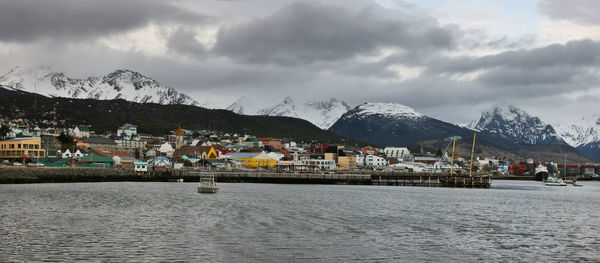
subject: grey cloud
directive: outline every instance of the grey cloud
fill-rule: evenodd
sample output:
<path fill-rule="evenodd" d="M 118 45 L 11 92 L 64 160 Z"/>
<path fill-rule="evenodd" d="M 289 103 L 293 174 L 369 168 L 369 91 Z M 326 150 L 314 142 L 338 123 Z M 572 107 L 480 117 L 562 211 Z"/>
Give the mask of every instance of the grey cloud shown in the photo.
<path fill-rule="evenodd" d="M 171 33 L 167 38 L 167 47 L 172 51 L 186 55 L 196 56 L 206 56 L 206 50 L 204 46 L 195 39 L 196 32 L 193 30 L 181 27 Z"/>
<path fill-rule="evenodd" d="M 125 1 L 117 0 L 54 0 L 50 1 L 44 0 L 0 0 L 0 41 L 10 42 L 8 41 L 18 42 L 31 41 L 41 38 L 53 38 L 61 40 L 78 39 L 126 31 L 135 28 L 145 25 L 150 22 L 161 23 L 175 22 L 186 23 L 199 23 L 207 21 L 207 17 L 186 10 L 168 1 L 129 0 Z"/>
<path fill-rule="evenodd" d="M 508 51 L 493 55 L 478 57 L 442 58 L 432 63 L 428 71 L 435 73 L 441 73 L 446 72 L 453 73 L 468 72 L 486 68 L 503 67 L 517 68 L 524 69 L 542 67 L 552 67 L 556 66 L 569 67 L 596 66 L 600 64 L 600 43 L 592 40 L 578 40 L 576 41 L 571 41 L 565 44 L 556 44 L 544 47 L 528 50 Z"/>
<path fill-rule="evenodd" d="M 542 0 L 538 6 L 540 11 L 553 19 L 558 19 L 569 20 L 578 23 L 583 24 L 596 25 L 600 24 L 600 5 L 597 0 Z"/>
<path fill-rule="evenodd" d="M 257 63 L 299 64 L 325 60 L 340 60 L 349 59 L 360 54 L 371 54 L 383 47 L 392 47 L 410 51 L 425 50 L 445 50 L 454 48 L 457 27 L 441 27 L 435 19 L 428 17 L 416 17 L 401 13 L 394 16 L 389 15 L 375 7 L 369 7 L 358 10 L 312 2 L 296 2 L 285 7 L 270 17 L 260 19 L 244 24 L 222 29 L 219 33 L 215 51 L 219 54 L 243 61 Z"/>

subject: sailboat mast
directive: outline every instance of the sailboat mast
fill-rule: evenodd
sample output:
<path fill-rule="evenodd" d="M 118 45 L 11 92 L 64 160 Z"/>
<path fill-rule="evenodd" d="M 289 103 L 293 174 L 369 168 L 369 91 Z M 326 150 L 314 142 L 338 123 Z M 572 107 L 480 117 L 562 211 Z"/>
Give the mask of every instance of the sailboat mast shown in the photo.
<path fill-rule="evenodd" d="M 456 136 L 454 136 L 453 139 L 452 157 L 451 162 L 451 177 L 453 174 L 453 170 L 454 156 L 455 148 Z"/>
<path fill-rule="evenodd" d="M 472 168 L 474 152 L 475 141 L 476 137 L 476 133 L 474 133 L 473 139 L 472 152 L 471 156 L 469 172 L 469 176 L 472 177 Z"/>

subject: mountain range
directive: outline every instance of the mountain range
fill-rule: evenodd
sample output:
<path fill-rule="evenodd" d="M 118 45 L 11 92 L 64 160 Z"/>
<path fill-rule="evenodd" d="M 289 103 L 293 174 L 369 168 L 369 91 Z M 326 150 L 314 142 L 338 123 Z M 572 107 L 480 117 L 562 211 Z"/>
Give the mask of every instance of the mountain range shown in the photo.
<path fill-rule="evenodd" d="M 562 124 L 552 125 L 544 122 L 539 118 L 513 106 L 507 105 L 498 105 L 483 113 L 479 119 L 464 127 L 426 116 L 405 105 L 394 103 L 364 103 L 353 108 L 344 102 L 333 98 L 322 101 L 297 101 L 289 96 L 271 107 L 259 107 L 246 97 L 242 96 L 225 109 L 238 114 L 247 115 L 284 116 L 307 120 L 319 128 L 362 141 L 383 145 L 414 145 L 431 140 L 439 140 L 449 136 L 471 136 L 473 131 L 477 131 L 482 141 L 499 148 L 513 150 L 534 145 L 555 145 L 575 147 L 582 154 L 596 161 L 600 161 L 600 115 L 594 115 L 581 118 L 568 125 Z M 103 100 L 121 99 L 139 103 L 154 103 L 166 105 L 176 105 L 180 104 L 206 107 L 206 103 L 201 104 L 189 96 L 173 88 L 164 86 L 153 79 L 131 70 L 120 69 L 103 76 L 93 76 L 81 79 L 67 77 L 65 74 L 41 67 L 30 69 L 17 67 L 0 77 L 0 86 L 9 90 L 35 93 L 50 97 L 58 97 Z"/>
<path fill-rule="evenodd" d="M 468 127 L 486 135 L 491 138 L 496 138 L 509 139 L 514 143 L 539 144 L 555 144 L 564 145 L 566 143 L 556 131 L 552 125 L 545 123 L 538 118 L 516 107 L 510 105 L 502 104 L 492 107 L 490 110 L 483 112 L 479 120 L 471 123 Z"/>
<path fill-rule="evenodd" d="M 119 99 L 142 103 L 175 104 L 198 105 L 199 103 L 187 95 L 173 88 L 161 85 L 156 81 L 137 72 L 124 69 L 117 70 L 104 76 L 91 76 L 83 79 L 71 78 L 62 73 L 53 71 L 46 67 L 31 68 L 27 69 L 21 67 L 17 67 L 0 77 L 0 86 L 10 89 L 30 92 L 39 94 L 50 97 L 59 97 L 102 100 Z"/>
<path fill-rule="evenodd" d="M 284 116 L 304 119 L 309 121 L 318 127 L 325 130 L 329 128 L 345 113 L 352 108 L 348 104 L 342 101 L 332 98 L 327 101 L 305 101 L 300 103 L 288 96 L 281 102 L 273 106 L 260 109 L 247 98 L 248 97 L 241 97 L 228 107 L 226 109 L 239 114 L 273 116 Z"/>
<path fill-rule="evenodd" d="M 574 148 L 569 146 L 559 137 L 551 126 L 543 123 L 539 119 L 511 106 L 500 106 L 483 113 L 479 121 L 472 125 L 478 131 L 439 120 L 422 114 L 407 106 L 396 103 L 364 103 L 345 113 L 329 130 L 335 133 L 361 141 L 384 145 L 404 146 L 419 144 L 434 150 L 447 148 L 450 142 L 450 138 L 456 136 L 457 140 L 457 153 L 464 156 L 471 155 L 471 139 L 477 131 L 476 154 L 488 156 L 503 156 L 515 160 L 532 158 L 542 161 L 558 161 L 567 156 L 569 161 L 581 163 L 590 162 L 587 158 L 580 155 Z M 512 125 L 516 125 L 515 130 L 511 129 Z"/>

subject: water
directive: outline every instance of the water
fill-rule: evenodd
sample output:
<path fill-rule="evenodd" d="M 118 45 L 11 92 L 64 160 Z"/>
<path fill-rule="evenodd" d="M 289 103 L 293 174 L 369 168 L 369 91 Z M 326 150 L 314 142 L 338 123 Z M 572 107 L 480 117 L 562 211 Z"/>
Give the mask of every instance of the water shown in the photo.
<path fill-rule="evenodd" d="M 172 261 L 213 262 L 396 261 L 567 261 L 600 260 L 600 182 L 582 182 L 584 187 L 546 187 L 539 182 L 493 181 L 493 189 L 463 189 L 441 188 L 326 185 L 224 184 L 219 194 L 197 194 L 195 183 L 99 183 L 0 185 L 0 261 Z"/>

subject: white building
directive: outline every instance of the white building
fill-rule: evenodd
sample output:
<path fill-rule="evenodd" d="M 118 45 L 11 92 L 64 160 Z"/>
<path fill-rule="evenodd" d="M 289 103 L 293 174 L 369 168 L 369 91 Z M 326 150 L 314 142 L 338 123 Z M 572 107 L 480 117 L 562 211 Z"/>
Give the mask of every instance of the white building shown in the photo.
<path fill-rule="evenodd" d="M 317 170 L 334 170 L 336 169 L 336 165 L 335 160 L 312 159 L 307 159 L 305 160 L 301 160 L 302 164 L 304 164 L 308 169 Z"/>
<path fill-rule="evenodd" d="M 148 163 L 146 162 L 134 162 L 134 166 L 135 172 L 147 172 L 148 170 Z"/>
<path fill-rule="evenodd" d="M 373 155 L 367 155 L 365 158 L 365 167 L 371 168 L 378 167 L 386 166 L 388 165 L 388 161 L 384 158 L 379 156 Z"/>
<path fill-rule="evenodd" d="M 138 137 L 137 134 L 137 126 L 127 123 L 126 124 L 119 128 L 118 128 L 117 132 L 117 136 L 124 139 L 131 140 L 136 138 L 133 137 Z"/>
<path fill-rule="evenodd" d="M 73 136 L 76 138 L 89 138 L 90 136 L 90 132 L 89 128 L 81 126 L 78 126 L 73 129 Z"/>
<path fill-rule="evenodd" d="M 404 160 L 409 159 L 411 154 L 407 147 L 387 147 L 383 149 L 385 154 L 388 158 L 396 158 Z"/>

